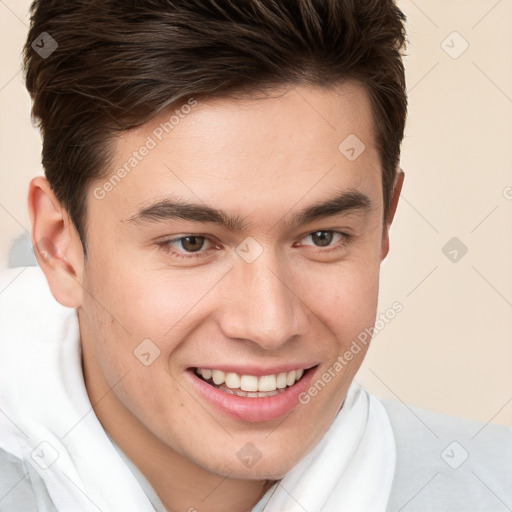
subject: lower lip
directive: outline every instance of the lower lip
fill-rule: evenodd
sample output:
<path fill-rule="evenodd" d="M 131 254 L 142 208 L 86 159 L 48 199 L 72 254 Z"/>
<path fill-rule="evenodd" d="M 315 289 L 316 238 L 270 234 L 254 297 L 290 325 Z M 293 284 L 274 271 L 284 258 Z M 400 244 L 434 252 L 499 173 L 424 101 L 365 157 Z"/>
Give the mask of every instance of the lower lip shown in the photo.
<path fill-rule="evenodd" d="M 189 370 L 185 372 L 191 380 L 194 386 L 204 398 L 224 413 L 237 420 L 254 423 L 268 421 L 277 419 L 291 412 L 295 406 L 299 405 L 298 396 L 307 389 L 314 373 L 317 368 L 310 368 L 298 382 L 284 391 L 276 395 L 267 397 L 242 397 L 230 394 L 220 390 L 209 384 L 197 376 L 193 370 Z"/>

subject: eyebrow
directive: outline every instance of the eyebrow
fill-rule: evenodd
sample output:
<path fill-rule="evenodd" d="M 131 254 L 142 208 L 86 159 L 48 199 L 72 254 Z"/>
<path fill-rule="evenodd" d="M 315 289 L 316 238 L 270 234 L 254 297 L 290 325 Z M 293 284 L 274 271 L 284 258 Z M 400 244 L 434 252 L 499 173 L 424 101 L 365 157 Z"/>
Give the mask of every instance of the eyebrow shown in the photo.
<path fill-rule="evenodd" d="M 143 207 L 125 221 L 133 223 L 146 222 L 156 222 L 177 219 L 193 222 L 218 224 L 233 232 L 249 230 L 251 225 L 239 215 L 232 215 L 222 210 L 198 203 L 191 203 L 179 198 L 171 196 Z M 366 212 L 372 209 L 372 202 L 368 196 L 357 190 L 348 190 L 334 197 L 314 204 L 295 213 L 290 221 L 285 221 L 287 225 L 300 225 L 307 224 L 320 219 L 359 211 Z"/>

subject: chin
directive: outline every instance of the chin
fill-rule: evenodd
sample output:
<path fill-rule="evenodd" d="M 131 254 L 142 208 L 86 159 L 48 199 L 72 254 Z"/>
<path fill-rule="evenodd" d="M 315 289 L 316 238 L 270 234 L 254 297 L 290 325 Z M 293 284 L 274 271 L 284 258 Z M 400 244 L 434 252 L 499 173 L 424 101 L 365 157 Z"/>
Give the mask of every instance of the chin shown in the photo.
<path fill-rule="evenodd" d="M 263 457 L 250 468 L 246 468 L 239 462 L 229 461 L 225 467 L 219 468 L 214 472 L 224 477 L 229 477 L 230 479 L 251 480 L 280 480 L 293 468 L 298 461 L 283 461 L 281 456 L 271 457 L 277 460 L 263 460 Z"/>
<path fill-rule="evenodd" d="M 238 441 L 235 436 L 233 442 L 211 451 L 205 459 L 205 452 L 189 454 L 190 460 L 210 472 L 229 479 L 252 480 L 278 480 L 284 477 L 301 459 L 303 452 L 290 452 L 270 446 L 263 446 L 263 442 L 257 444 L 244 440 Z"/>

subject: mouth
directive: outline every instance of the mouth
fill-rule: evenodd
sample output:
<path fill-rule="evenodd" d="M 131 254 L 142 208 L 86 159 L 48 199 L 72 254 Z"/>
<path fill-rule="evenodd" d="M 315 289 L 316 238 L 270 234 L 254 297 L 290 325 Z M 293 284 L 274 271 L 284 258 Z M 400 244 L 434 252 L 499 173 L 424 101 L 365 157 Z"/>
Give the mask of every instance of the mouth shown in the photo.
<path fill-rule="evenodd" d="M 200 401 L 222 413 L 238 421 L 257 423 L 278 419 L 290 413 L 300 404 L 299 397 L 307 389 L 315 374 L 319 364 L 299 366 L 295 369 L 289 365 L 283 367 L 264 370 L 257 368 L 247 368 L 243 370 L 226 367 L 222 369 L 218 368 L 193 367 L 188 369 L 185 374 Z"/>
<path fill-rule="evenodd" d="M 210 385 L 226 393 L 237 396 L 251 398 L 261 398 L 274 396 L 284 392 L 296 384 L 304 375 L 309 370 L 300 368 L 295 370 L 259 376 L 226 372 L 216 369 L 211 369 L 195 368 L 194 371 L 201 379 Z"/>

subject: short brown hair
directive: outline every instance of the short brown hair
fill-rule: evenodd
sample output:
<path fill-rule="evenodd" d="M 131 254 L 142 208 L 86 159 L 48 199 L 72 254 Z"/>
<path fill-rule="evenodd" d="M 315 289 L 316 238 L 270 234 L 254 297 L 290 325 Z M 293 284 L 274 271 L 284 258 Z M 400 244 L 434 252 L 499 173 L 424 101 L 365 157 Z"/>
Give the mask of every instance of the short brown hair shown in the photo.
<path fill-rule="evenodd" d="M 24 50 L 26 85 L 33 100 L 32 117 L 41 130 L 43 140 L 42 161 L 46 176 L 57 198 L 66 209 L 79 235 L 86 255 L 86 192 L 91 182 L 107 175 L 115 134 L 144 124 L 160 112 L 190 98 L 227 97 L 241 91 L 254 91 L 286 84 L 332 85 L 347 79 L 356 79 L 364 86 L 372 104 L 377 148 L 381 159 L 384 209 L 386 215 L 396 174 L 407 111 L 407 102 L 402 54 L 405 43 L 405 17 L 393 0 L 166 0 L 35 0 L 31 7 L 31 24 Z M 49 56 L 36 52 L 32 45 L 46 32 L 58 45 Z"/>

